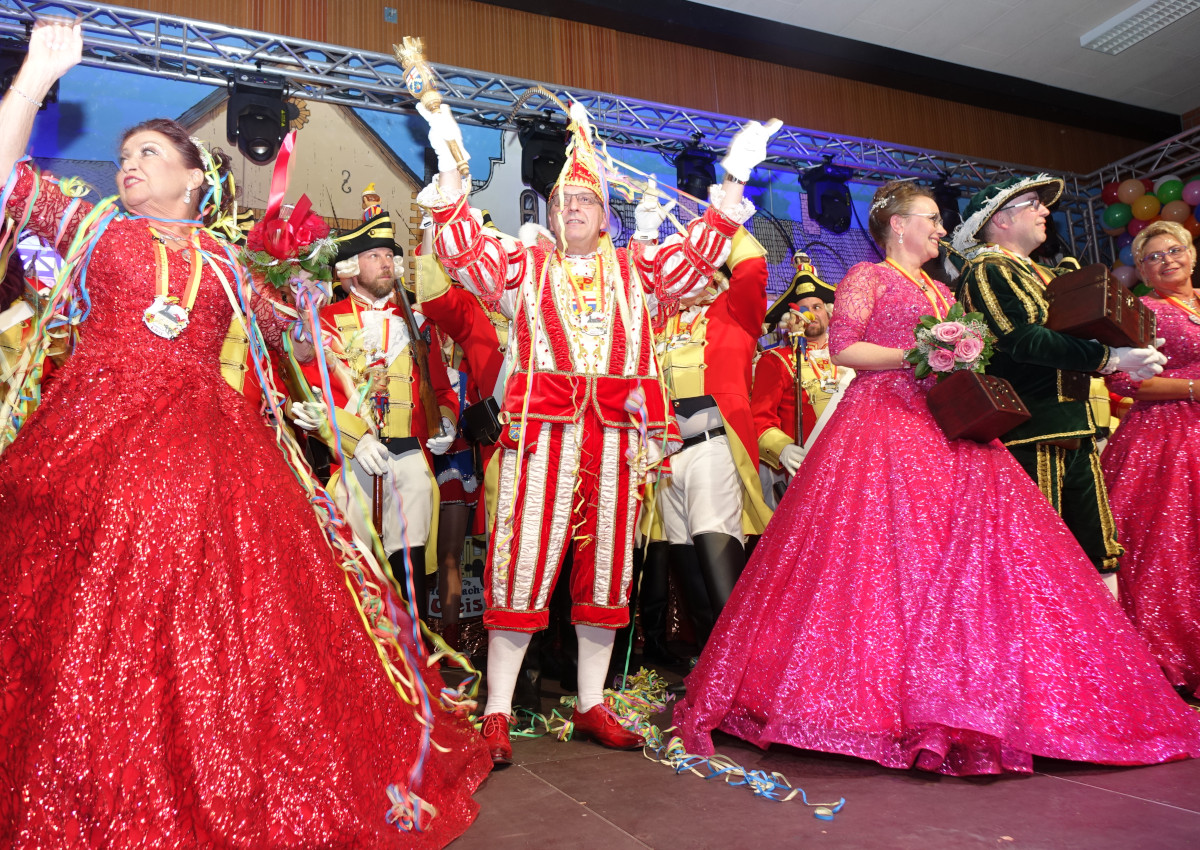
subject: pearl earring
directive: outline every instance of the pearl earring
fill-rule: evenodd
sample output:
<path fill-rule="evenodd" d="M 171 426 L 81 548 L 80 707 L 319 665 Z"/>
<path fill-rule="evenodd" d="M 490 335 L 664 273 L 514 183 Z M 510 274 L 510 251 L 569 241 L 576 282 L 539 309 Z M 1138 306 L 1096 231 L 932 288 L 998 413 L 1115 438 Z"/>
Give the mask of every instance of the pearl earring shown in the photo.
<path fill-rule="evenodd" d="M 186 205 L 190 203 L 192 196 L 192 188 L 189 186 L 187 186 L 185 192 L 183 199 Z"/>
<path fill-rule="evenodd" d="M 900 234 L 898 242 L 900 243 L 898 244 L 903 244 L 903 234 Z"/>

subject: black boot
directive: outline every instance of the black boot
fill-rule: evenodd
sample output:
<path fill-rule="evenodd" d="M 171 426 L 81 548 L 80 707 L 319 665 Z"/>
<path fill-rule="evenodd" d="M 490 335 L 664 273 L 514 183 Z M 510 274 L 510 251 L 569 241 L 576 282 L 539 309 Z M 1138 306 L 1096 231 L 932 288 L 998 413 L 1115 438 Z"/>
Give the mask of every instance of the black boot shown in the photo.
<path fill-rule="evenodd" d="M 693 540 L 698 558 L 699 566 L 710 600 L 714 623 L 719 617 L 732 592 L 733 588 L 745 565 L 746 559 L 743 544 L 735 537 L 718 533 L 708 533 L 694 536 Z"/>
<path fill-rule="evenodd" d="M 426 590 L 425 571 L 425 547 L 411 547 L 407 550 L 409 557 L 406 562 L 404 549 L 391 554 L 388 560 L 389 569 L 402 597 L 407 601 L 408 597 L 408 573 L 411 571 L 416 601 L 414 606 L 419 618 L 423 621 L 427 620 L 428 595 Z"/>
<path fill-rule="evenodd" d="M 689 614 L 698 648 L 703 649 L 714 624 L 714 617 L 705 582 L 701 574 L 695 546 L 682 544 L 669 544 L 670 568 L 674 573 L 687 605 Z"/>
<path fill-rule="evenodd" d="M 669 589 L 668 571 L 669 567 L 670 547 L 666 541 L 649 543 L 644 558 L 638 595 L 638 601 L 643 637 L 643 659 L 648 662 L 666 666 L 676 666 L 682 661 L 673 655 L 667 647 L 667 616 Z"/>

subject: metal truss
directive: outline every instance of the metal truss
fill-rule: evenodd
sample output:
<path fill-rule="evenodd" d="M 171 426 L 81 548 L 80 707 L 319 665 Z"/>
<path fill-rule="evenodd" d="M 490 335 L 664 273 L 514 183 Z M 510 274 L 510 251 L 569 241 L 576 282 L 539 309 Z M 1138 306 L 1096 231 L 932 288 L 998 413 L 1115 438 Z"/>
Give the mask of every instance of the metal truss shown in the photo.
<path fill-rule="evenodd" d="M 55 15 L 80 18 L 84 29 L 84 64 L 224 87 L 236 72 L 279 75 L 295 96 L 344 106 L 397 112 L 412 110 L 413 100 L 404 87 L 402 69 L 395 57 L 150 12 L 82 2 L 32 2 L 28 0 L 0 0 L 0 34 L 22 37 L 36 16 Z M 831 158 L 836 164 L 853 170 L 855 182 L 882 182 L 894 178 L 944 179 L 969 191 L 1003 179 L 1037 173 L 1028 167 L 785 126 L 770 142 L 768 164 L 797 172 Z M 577 99 L 588 109 L 601 136 L 611 145 L 677 151 L 697 137 L 717 152 L 725 148 L 745 119 L 578 89 L 546 87 L 562 100 Z M 445 100 L 461 122 L 498 128 L 548 105 L 539 95 L 537 82 L 433 64 Z M 1096 252 L 1095 225 L 1081 219 L 1088 200 L 1100 187 L 1094 175 L 1066 174 L 1067 246 L 1077 254 Z M 1077 234 L 1082 233 L 1086 243 L 1081 252 Z"/>
<path fill-rule="evenodd" d="M 1144 179 L 1153 179 L 1179 170 L 1200 169 L 1200 125 L 1103 167 L 1089 176 L 1093 184 L 1098 187 L 1114 181 L 1119 181 L 1131 178 Z M 1190 174 L 1184 173 L 1179 177 L 1186 178 Z"/>

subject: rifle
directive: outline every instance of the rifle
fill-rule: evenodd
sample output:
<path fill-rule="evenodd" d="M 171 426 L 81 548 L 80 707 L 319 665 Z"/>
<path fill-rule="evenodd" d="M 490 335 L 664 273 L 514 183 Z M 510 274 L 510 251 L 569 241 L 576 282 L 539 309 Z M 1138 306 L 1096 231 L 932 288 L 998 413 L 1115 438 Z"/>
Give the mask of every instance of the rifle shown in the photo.
<path fill-rule="evenodd" d="M 804 392 L 802 384 L 802 367 L 806 353 L 807 345 L 807 339 L 802 332 L 798 336 L 794 347 L 795 357 L 795 373 L 794 378 L 796 446 L 804 446 L 803 421 L 803 410 Z"/>
<path fill-rule="evenodd" d="M 396 299 L 401 309 L 410 334 L 412 355 L 417 368 L 419 379 L 418 393 L 424 413 L 429 437 L 442 434 L 439 408 L 432 384 L 430 370 L 428 345 L 420 335 L 418 326 L 405 288 L 398 278 L 394 285 Z"/>

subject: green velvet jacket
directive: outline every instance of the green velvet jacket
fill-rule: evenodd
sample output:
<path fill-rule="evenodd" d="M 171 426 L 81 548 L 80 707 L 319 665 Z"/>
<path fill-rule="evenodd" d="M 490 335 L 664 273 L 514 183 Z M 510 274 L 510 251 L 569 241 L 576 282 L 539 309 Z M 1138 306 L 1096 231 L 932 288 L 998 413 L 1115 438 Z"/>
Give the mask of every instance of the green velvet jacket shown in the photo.
<path fill-rule="evenodd" d="M 997 341 L 987 373 L 1009 380 L 1033 417 L 1000 438 L 1008 446 L 1047 440 L 1059 440 L 1094 436 L 1096 427 L 1089 403 L 1089 374 L 1105 366 L 1110 356 L 1108 347 L 1095 341 L 1071 337 L 1044 327 L 1048 311 L 1043 282 L 1032 260 L 1020 260 L 996 251 L 985 250 L 964 265 L 956 293 L 965 310 L 982 313 Z M 1057 276 L 1080 268 L 1076 260 L 1068 259 L 1055 268 L 1039 267 L 1048 276 Z"/>

